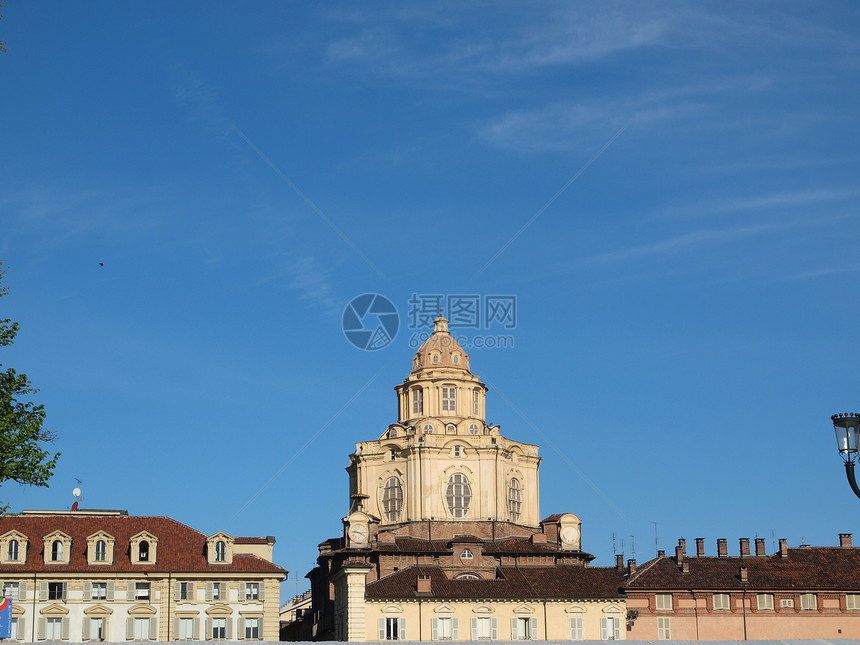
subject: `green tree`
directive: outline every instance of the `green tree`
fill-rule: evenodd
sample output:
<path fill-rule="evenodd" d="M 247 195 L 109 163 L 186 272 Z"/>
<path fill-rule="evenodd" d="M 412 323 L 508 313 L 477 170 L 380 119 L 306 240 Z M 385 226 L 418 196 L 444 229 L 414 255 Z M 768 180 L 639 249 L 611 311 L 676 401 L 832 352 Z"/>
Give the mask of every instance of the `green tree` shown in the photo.
<path fill-rule="evenodd" d="M 45 445 L 56 438 L 52 432 L 43 428 L 45 417 L 44 407 L 27 400 L 38 391 L 31 387 L 31 383 L 25 374 L 18 374 L 12 367 L 0 372 L 0 484 L 10 481 L 23 485 L 46 486 L 54 470 L 59 453 L 50 454 Z M 13 344 L 19 324 L 3 318 L 0 322 L 0 347 Z M 9 291 L 1 284 L 5 271 L 0 260 L 0 299 Z M 10 506 L 0 503 L 0 514 L 5 514 Z"/>

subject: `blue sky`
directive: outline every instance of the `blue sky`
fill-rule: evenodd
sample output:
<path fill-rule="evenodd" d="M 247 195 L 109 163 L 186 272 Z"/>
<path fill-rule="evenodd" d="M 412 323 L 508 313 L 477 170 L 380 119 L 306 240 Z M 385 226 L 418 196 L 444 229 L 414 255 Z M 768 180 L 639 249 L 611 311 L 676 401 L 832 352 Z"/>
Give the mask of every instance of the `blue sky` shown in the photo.
<path fill-rule="evenodd" d="M 393 388 L 411 369 L 409 301 L 413 294 L 516 296 L 516 327 L 478 331 L 512 336 L 513 348 L 469 348 L 472 367 L 489 385 L 488 416 L 507 436 L 542 446 L 541 514 L 571 511 L 583 518 L 583 547 L 610 565 L 615 545 L 641 560 L 654 556 L 655 521 L 660 548 L 671 550 L 678 537 L 727 538 L 734 553 L 739 537 L 789 538 L 789 543 L 836 544 L 838 531 L 860 533 L 860 503 L 848 488 L 830 429 L 829 414 L 860 408 L 857 292 L 860 275 L 860 13 L 853 2 L 603 3 L 204 3 L 7 2 L 0 27 L 3 97 L 0 253 L 8 270 L 1 314 L 21 323 L 19 338 L 0 361 L 30 375 L 63 455 L 48 490 L 3 485 L 0 496 L 18 508 L 68 508 L 76 477 L 83 480 L 83 506 L 171 516 L 207 533 L 277 536 L 276 560 L 291 571 L 283 596 L 302 590 L 322 539 L 339 534 L 348 506 L 345 466 L 356 441 L 374 439 L 397 417 Z M 362 293 L 384 293 L 402 314 L 399 334 L 388 347 L 360 352 L 343 337 L 341 315 L 349 300 Z"/>

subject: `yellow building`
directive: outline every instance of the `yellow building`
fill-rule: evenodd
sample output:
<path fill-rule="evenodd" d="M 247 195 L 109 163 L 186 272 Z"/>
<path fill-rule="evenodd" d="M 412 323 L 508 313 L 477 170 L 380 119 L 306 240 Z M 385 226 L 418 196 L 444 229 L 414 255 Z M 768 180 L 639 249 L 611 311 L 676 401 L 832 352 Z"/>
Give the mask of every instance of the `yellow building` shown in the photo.
<path fill-rule="evenodd" d="M 24 511 L 23 515 L 0 518 L 0 582 L 5 597 L 13 601 L 13 639 L 19 642 L 66 641 L 278 640 L 279 587 L 287 572 L 272 562 L 273 538 L 235 538 L 221 531 L 209 537 L 167 517 L 131 517 L 124 511 Z"/>
<path fill-rule="evenodd" d="M 593 556 L 581 550 L 581 522 L 575 514 L 557 514 L 540 521 L 538 469 L 541 461 L 536 446 L 510 439 L 486 422 L 486 385 L 470 372 L 469 357 L 449 332 L 446 318 L 436 318 L 434 333 L 415 353 L 411 372 L 397 388 L 398 418 L 375 440 L 358 443 L 348 465 L 350 502 L 342 536 L 321 543 L 317 567 L 308 574 L 312 584 L 311 630 L 314 638 L 359 641 L 396 640 L 522 640 L 623 639 L 625 610 L 622 572 L 617 568 L 589 568 Z"/>

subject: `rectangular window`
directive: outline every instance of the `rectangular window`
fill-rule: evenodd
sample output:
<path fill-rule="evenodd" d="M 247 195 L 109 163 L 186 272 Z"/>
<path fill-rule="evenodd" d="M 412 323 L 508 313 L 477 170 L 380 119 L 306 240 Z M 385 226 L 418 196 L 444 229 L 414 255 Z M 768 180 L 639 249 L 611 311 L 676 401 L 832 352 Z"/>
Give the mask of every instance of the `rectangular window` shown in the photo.
<path fill-rule="evenodd" d="M 621 621 L 621 617 L 605 617 L 601 619 L 601 640 L 620 640 L 621 636 L 620 633 Z"/>
<path fill-rule="evenodd" d="M 443 412 L 452 412 L 456 411 L 456 388 L 453 386 L 442 386 L 442 408 Z"/>
<path fill-rule="evenodd" d="M 730 610 L 730 598 L 729 594 L 718 593 L 713 595 L 713 606 L 714 610 Z"/>
<path fill-rule="evenodd" d="M 801 610 L 817 610 L 817 596 L 814 594 L 802 594 L 800 600 L 801 598 Z"/>
<path fill-rule="evenodd" d="M 91 600 L 105 600 L 107 597 L 107 583 L 103 582 L 94 582 L 91 586 Z"/>
<path fill-rule="evenodd" d="M 671 618 L 667 617 L 657 617 L 657 636 L 658 640 L 671 640 Z"/>
<path fill-rule="evenodd" d="M 413 415 L 419 415 L 423 414 L 423 390 L 419 388 L 412 389 L 412 409 Z"/>
<path fill-rule="evenodd" d="M 150 599 L 150 583 L 135 583 L 135 600 L 146 600 Z"/>
<path fill-rule="evenodd" d="M 48 582 L 48 600 L 60 600 L 64 599 L 64 583 L 60 582 Z"/>
<path fill-rule="evenodd" d="M 655 606 L 657 610 L 673 610 L 673 599 L 671 593 L 657 593 L 656 596 Z"/>
<path fill-rule="evenodd" d="M 772 594 L 757 594 L 757 606 L 758 610 L 774 610 L 774 599 Z"/>
<path fill-rule="evenodd" d="M 259 600 L 259 583 L 246 583 L 245 588 L 245 600 Z"/>
<path fill-rule="evenodd" d="M 794 603 L 793 599 L 789 598 L 784 598 L 780 600 L 780 607 L 783 608 L 792 608 L 794 607 Z"/>
<path fill-rule="evenodd" d="M 20 640 L 18 633 L 18 618 L 12 617 L 10 621 L 11 628 L 10 635 L 10 640 Z"/>
<path fill-rule="evenodd" d="M 221 583 L 215 582 L 217 583 L 212 583 L 212 600 L 221 600 Z"/>
<path fill-rule="evenodd" d="M 62 640 L 62 618 L 54 617 L 50 617 L 46 619 L 46 640 Z"/>
<path fill-rule="evenodd" d="M 178 583 L 179 588 L 178 599 L 181 600 L 186 600 L 186 601 L 191 599 L 191 591 L 189 583 L 185 582 Z"/>
<path fill-rule="evenodd" d="M 473 416 L 479 416 L 479 394 L 478 390 L 473 390 L 472 404 L 473 410 Z"/>
<path fill-rule="evenodd" d="M 582 616 L 571 616 L 569 619 L 569 636 L 570 640 L 584 640 L 584 622 Z"/>
<path fill-rule="evenodd" d="M 440 617 L 431 619 L 431 636 L 432 640 L 458 640 L 458 636 L 455 634 L 456 630 L 455 626 L 458 619 L 450 617 Z"/>
<path fill-rule="evenodd" d="M 253 618 L 245 618 L 245 639 L 259 639 L 259 619 L 255 617 Z"/>
<path fill-rule="evenodd" d="M 19 600 L 19 583 L 15 582 L 5 582 L 3 585 L 3 593 L 4 597 L 15 601 Z"/>
<path fill-rule="evenodd" d="M 405 627 L 405 618 L 390 617 L 388 618 L 380 618 L 380 640 L 384 640 L 388 641 L 395 640 L 406 640 Z"/>
<path fill-rule="evenodd" d="M 537 618 L 527 617 L 517 617 L 512 619 L 511 623 L 512 631 L 512 640 L 537 640 Z"/>
<path fill-rule="evenodd" d="M 190 640 L 194 638 L 194 619 L 191 617 L 183 617 L 179 619 L 179 625 L 178 638 L 181 640 Z"/>
<path fill-rule="evenodd" d="M 472 618 L 472 640 L 497 640 L 497 619 L 494 617 L 487 617 L 481 616 Z"/>
<path fill-rule="evenodd" d="M 849 610 L 860 610 L 860 594 L 846 594 L 846 608 Z"/>
<path fill-rule="evenodd" d="M 212 618 L 212 640 L 222 640 L 226 639 L 226 618 Z"/>
<path fill-rule="evenodd" d="M 104 641 L 106 636 L 105 627 L 105 617 L 95 617 L 90 619 L 90 640 L 95 641 Z"/>
<path fill-rule="evenodd" d="M 133 636 L 134 640 L 149 640 L 150 632 L 150 617 L 135 617 L 133 625 Z"/>

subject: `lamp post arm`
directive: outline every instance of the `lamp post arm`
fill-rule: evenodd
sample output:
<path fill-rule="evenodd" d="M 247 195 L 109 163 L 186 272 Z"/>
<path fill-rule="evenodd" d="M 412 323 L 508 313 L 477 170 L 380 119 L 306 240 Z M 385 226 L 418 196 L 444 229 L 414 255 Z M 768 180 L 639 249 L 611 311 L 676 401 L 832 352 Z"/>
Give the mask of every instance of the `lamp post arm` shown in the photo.
<path fill-rule="evenodd" d="M 852 489 L 856 496 L 860 499 L 860 488 L 858 485 L 855 475 L 855 464 L 852 462 L 846 462 L 845 465 L 847 478 Z"/>

